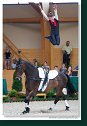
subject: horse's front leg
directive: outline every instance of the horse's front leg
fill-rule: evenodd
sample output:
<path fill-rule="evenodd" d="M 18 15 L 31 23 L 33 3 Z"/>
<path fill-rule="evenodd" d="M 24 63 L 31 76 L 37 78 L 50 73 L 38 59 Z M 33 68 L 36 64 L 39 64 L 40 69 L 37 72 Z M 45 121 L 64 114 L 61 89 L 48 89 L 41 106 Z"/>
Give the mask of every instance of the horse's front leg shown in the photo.
<path fill-rule="evenodd" d="M 26 97 L 24 101 L 25 103 L 25 111 L 24 109 L 23 114 L 31 112 L 30 111 L 29 104 L 30 102 L 36 94 L 34 90 L 30 91 L 27 89 L 26 92 Z"/>
<path fill-rule="evenodd" d="M 26 98 L 24 99 L 25 105 L 25 110 L 21 113 L 25 114 L 30 112 L 29 104 L 30 100 L 31 99 L 27 98 L 30 92 L 27 88 L 26 90 Z"/>

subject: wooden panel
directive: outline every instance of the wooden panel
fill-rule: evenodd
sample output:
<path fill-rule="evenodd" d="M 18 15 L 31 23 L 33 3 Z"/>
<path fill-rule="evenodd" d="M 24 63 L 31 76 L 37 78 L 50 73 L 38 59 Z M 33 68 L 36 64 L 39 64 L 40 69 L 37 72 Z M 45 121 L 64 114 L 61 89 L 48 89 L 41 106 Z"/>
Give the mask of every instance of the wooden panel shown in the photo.
<path fill-rule="evenodd" d="M 53 69 L 56 64 L 59 68 L 61 68 L 62 64 L 62 53 L 61 48 L 56 48 L 52 46 L 51 49 L 51 69 Z"/>
<path fill-rule="evenodd" d="M 19 50 L 8 37 L 4 34 L 3 35 L 3 40 L 11 49 L 14 53 L 15 55 L 16 53 L 17 57 L 24 58 L 22 59 L 28 60 L 25 55 L 21 52 L 20 55 L 18 52 Z"/>
<path fill-rule="evenodd" d="M 41 23 L 41 18 L 37 18 L 39 17 L 35 18 L 16 18 L 8 19 L 10 18 L 6 19 L 3 19 L 3 23 Z M 78 18 L 74 18 L 70 17 L 71 18 L 59 18 L 59 20 L 61 23 L 68 22 L 78 22 Z"/>
<path fill-rule="evenodd" d="M 36 59 L 40 62 L 42 62 L 42 50 L 40 49 L 21 49 L 21 50 L 23 53 L 27 58 L 28 59 L 32 62 L 34 60 L 32 59 Z"/>
<path fill-rule="evenodd" d="M 59 19 L 61 23 L 64 23 L 69 22 L 67 23 L 72 22 L 78 22 L 78 18 L 74 18 L 70 17 L 72 18 L 61 18 Z"/>
<path fill-rule="evenodd" d="M 23 53 L 27 58 L 29 60 L 32 62 L 33 62 L 33 59 L 37 59 L 39 63 L 40 62 L 42 65 L 44 63 L 45 59 L 51 67 L 52 70 L 54 66 L 57 65 L 59 66 L 59 69 L 62 65 L 63 60 L 62 56 L 63 58 L 62 49 L 60 48 L 53 47 L 51 44 L 51 49 L 48 48 L 50 48 L 49 45 L 46 44 L 45 50 L 46 49 L 44 53 L 45 57 L 44 56 L 44 61 L 43 60 L 43 56 L 42 58 L 43 54 L 42 56 L 43 50 L 39 49 L 28 49 L 30 50 L 26 49 L 21 49 L 21 50 Z M 74 68 L 77 64 L 78 66 L 78 48 L 73 48 L 73 50 L 71 54 L 71 63 Z"/>
<path fill-rule="evenodd" d="M 16 18 L 8 19 L 10 18 L 6 19 L 3 19 L 3 23 L 40 23 L 41 22 L 41 18 L 37 18 L 39 17 L 35 18 L 37 17 L 33 18 Z"/>
<path fill-rule="evenodd" d="M 3 73 L 3 78 L 5 78 L 7 83 L 7 89 L 10 91 L 12 89 L 13 77 L 14 70 L 4 70 Z"/>
<path fill-rule="evenodd" d="M 28 60 L 32 62 L 34 60 L 32 59 L 37 59 L 38 61 L 42 63 L 42 50 L 40 49 L 19 49 L 24 55 L 27 59 Z M 18 56 L 11 50 L 13 60 L 14 58 L 18 58 Z M 3 49 L 3 53 L 5 53 L 6 49 Z"/>
<path fill-rule="evenodd" d="M 75 68 L 75 65 L 76 67 L 79 63 L 79 57 L 78 59 L 79 55 L 78 52 L 78 48 L 73 48 L 73 50 L 71 54 L 71 63 L 73 68 Z"/>
<path fill-rule="evenodd" d="M 44 61 L 47 61 L 50 66 L 50 46 L 51 48 L 50 44 L 51 45 L 49 41 L 46 39 L 45 40 L 45 36 L 48 36 L 50 31 L 49 29 L 50 27 L 49 28 L 49 23 L 47 21 L 43 20 L 41 23 L 41 29 L 42 43 L 42 51 L 43 49 L 42 54 L 42 61 L 44 64 Z"/>
<path fill-rule="evenodd" d="M 63 61 L 63 56 L 61 48 L 56 48 L 52 46 L 51 49 L 51 68 L 52 70 L 54 66 L 57 65 L 58 65 L 59 68 L 61 68 Z M 72 68 L 73 68 L 78 65 L 78 48 L 73 48 L 73 50 L 71 54 L 71 62 Z"/>

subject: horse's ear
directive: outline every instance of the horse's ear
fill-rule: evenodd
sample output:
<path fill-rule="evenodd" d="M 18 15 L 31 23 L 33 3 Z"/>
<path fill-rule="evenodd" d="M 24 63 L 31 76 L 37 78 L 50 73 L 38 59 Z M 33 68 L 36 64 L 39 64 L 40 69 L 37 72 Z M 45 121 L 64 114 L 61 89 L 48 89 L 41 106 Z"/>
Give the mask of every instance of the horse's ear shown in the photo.
<path fill-rule="evenodd" d="M 16 64 L 19 65 L 21 64 L 21 58 L 20 58 L 16 60 Z"/>
<path fill-rule="evenodd" d="M 23 61 L 20 57 L 19 59 L 19 64 L 22 64 L 22 60 Z"/>
<path fill-rule="evenodd" d="M 19 65 L 21 62 L 21 58 L 19 58 Z"/>
<path fill-rule="evenodd" d="M 21 58 L 19 58 L 19 65 L 21 62 Z"/>

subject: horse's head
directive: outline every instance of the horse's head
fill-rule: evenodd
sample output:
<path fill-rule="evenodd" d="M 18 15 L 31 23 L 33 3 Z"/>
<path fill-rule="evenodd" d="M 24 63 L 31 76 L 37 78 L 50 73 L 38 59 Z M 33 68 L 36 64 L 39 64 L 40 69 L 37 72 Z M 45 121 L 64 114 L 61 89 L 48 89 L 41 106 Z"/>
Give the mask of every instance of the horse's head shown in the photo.
<path fill-rule="evenodd" d="M 24 64 L 23 60 L 19 59 L 16 64 L 16 78 L 14 78 L 20 80 L 23 73 L 25 69 L 24 70 L 25 66 L 24 68 Z"/>

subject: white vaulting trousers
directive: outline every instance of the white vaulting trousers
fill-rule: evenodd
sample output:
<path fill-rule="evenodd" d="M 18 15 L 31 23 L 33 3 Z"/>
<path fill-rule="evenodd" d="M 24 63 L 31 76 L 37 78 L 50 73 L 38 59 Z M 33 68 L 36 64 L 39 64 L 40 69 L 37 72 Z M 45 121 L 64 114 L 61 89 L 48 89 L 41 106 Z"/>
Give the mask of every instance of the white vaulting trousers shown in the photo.
<path fill-rule="evenodd" d="M 40 83 L 38 90 L 39 91 L 42 87 L 43 83 L 43 79 Z"/>
<path fill-rule="evenodd" d="M 44 92 L 47 87 L 48 82 L 47 82 L 42 89 L 42 92 Z"/>

